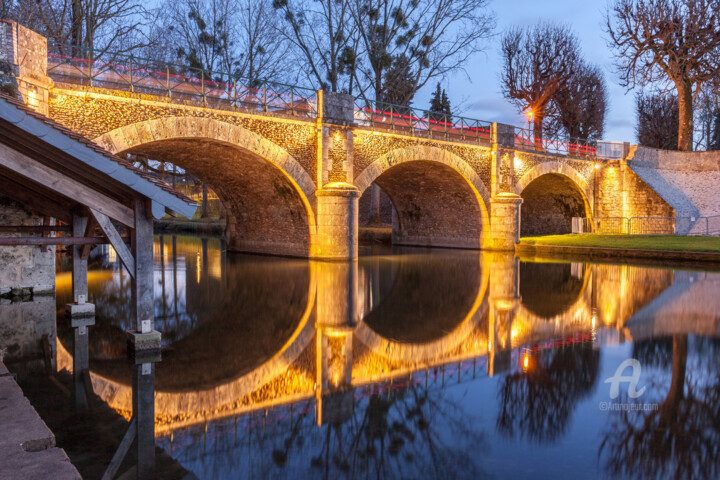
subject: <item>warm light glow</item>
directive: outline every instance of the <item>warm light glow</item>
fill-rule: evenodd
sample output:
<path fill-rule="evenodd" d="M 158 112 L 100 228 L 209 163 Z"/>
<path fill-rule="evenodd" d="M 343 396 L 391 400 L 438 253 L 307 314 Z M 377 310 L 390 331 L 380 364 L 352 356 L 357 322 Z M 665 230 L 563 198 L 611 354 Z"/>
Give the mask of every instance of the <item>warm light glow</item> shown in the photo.
<path fill-rule="evenodd" d="M 527 353 L 525 353 L 523 360 L 523 369 L 526 370 L 529 368 L 529 354 Z"/>
<path fill-rule="evenodd" d="M 595 165 L 595 169 L 599 169 L 600 167 L 600 166 L 597 162 Z"/>
<path fill-rule="evenodd" d="M 28 106 L 34 109 L 35 109 L 39 108 L 40 104 L 40 103 L 37 91 L 35 88 L 29 88 L 28 91 L 28 95 L 27 102 Z"/>
<path fill-rule="evenodd" d="M 117 255 L 116 251 L 112 245 L 109 245 L 108 256 L 108 258 L 109 262 L 114 263 L 117 261 Z"/>
<path fill-rule="evenodd" d="M 535 113 L 531 110 L 530 109 L 527 113 L 528 118 L 531 119 L 532 119 L 532 118 L 534 114 Z"/>

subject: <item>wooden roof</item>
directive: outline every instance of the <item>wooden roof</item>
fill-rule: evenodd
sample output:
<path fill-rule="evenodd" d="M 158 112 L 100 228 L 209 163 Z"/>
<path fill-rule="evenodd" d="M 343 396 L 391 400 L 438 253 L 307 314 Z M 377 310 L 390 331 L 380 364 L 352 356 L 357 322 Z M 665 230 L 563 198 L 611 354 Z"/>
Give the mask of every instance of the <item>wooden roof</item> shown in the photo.
<path fill-rule="evenodd" d="M 66 221 L 70 219 L 71 212 L 79 206 L 90 207 L 128 226 L 132 226 L 134 201 L 138 199 L 149 199 L 152 203 L 152 210 L 154 218 L 161 218 L 166 211 L 175 212 L 191 218 L 197 207 L 194 201 L 155 177 L 137 168 L 128 161 L 108 152 L 89 140 L 46 117 L 33 111 L 17 100 L 4 94 L 0 94 L 0 194 L 5 195 L 40 213 Z"/>

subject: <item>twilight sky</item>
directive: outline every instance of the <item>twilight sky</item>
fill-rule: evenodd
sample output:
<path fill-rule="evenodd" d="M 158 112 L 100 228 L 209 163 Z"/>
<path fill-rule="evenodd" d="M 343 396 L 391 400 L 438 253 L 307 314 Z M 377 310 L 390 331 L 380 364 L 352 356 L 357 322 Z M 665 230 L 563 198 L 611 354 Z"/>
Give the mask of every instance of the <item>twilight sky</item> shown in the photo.
<path fill-rule="evenodd" d="M 529 26 L 543 20 L 555 21 L 568 23 L 578 37 L 586 61 L 597 64 L 604 70 L 610 106 L 607 113 L 604 140 L 636 142 L 635 132 L 634 91 L 626 94 L 624 88 L 619 86 L 614 72 L 612 52 L 607 46 L 605 33 L 602 25 L 606 0 L 493 0 L 491 6 L 497 15 L 497 32 L 501 34 L 512 25 Z M 508 101 L 501 95 L 499 77 L 502 65 L 499 51 L 500 39 L 500 35 L 489 40 L 490 46 L 485 54 L 478 54 L 467 67 L 468 79 L 465 74 L 459 73 L 448 79 L 443 86 L 447 89 L 454 113 L 468 117 L 523 126 L 527 125 L 527 119 Z M 416 107 L 427 109 L 431 92 L 435 86 L 434 82 L 419 92 L 413 103 Z"/>

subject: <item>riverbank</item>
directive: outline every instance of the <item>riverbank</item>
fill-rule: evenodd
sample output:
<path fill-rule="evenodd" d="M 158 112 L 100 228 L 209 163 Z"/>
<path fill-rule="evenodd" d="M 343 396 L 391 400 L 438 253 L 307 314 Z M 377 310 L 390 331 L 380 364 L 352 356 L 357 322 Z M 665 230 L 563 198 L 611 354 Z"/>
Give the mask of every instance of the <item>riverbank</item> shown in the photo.
<path fill-rule="evenodd" d="M 593 258 L 609 258 L 618 257 L 640 259 L 659 259 L 677 262 L 720 262 L 720 237 L 693 237 L 668 235 L 646 236 L 582 234 L 568 234 L 537 237 L 529 237 L 521 238 L 515 250 L 518 255 L 560 257 L 569 255 Z"/>
<path fill-rule="evenodd" d="M 38 479 L 50 477 L 61 480 L 81 479 L 79 472 L 72 464 L 64 450 L 56 447 L 55 437 L 24 395 L 14 377 L 0 360 L 0 466 L 0 480 L 21 479 Z"/>

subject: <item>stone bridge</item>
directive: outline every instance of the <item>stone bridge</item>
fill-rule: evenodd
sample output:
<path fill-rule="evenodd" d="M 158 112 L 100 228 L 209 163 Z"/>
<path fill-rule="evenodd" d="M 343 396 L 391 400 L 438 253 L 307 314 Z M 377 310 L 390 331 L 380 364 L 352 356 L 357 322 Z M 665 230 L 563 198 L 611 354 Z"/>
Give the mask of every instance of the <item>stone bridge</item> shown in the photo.
<path fill-rule="evenodd" d="M 627 197 L 636 202 L 641 213 L 671 215 L 672 209 L 620 162 L 598 162 L 593 150 L 585 146 L 528 141 L 520 129 L 496 123 L 454 124 L 355 106 L 351 96 L 320 91 L 302 97 L 292 91 L 281 107 L 278 93 L 268 100 L 268 86 L 263 85 L 262 94 L 238 93 L 238 86 L 194 79 L 135 67 L 48 54 L 46 39 L 14 23 L 0 23 L 0 56 L 14 66 L 20 92 L 29 105 L 115 154 L 139 154 L 179 166 L 208 184 L 217 193 L 227 211 L 229 250 L 334 259 L 357 257 L 358 199 L 374 183 L 386 193 L 393 205 L 393 244 L 512 250 L 520 234 L 569 232 L 570 217 L 623 216 Z"/>

